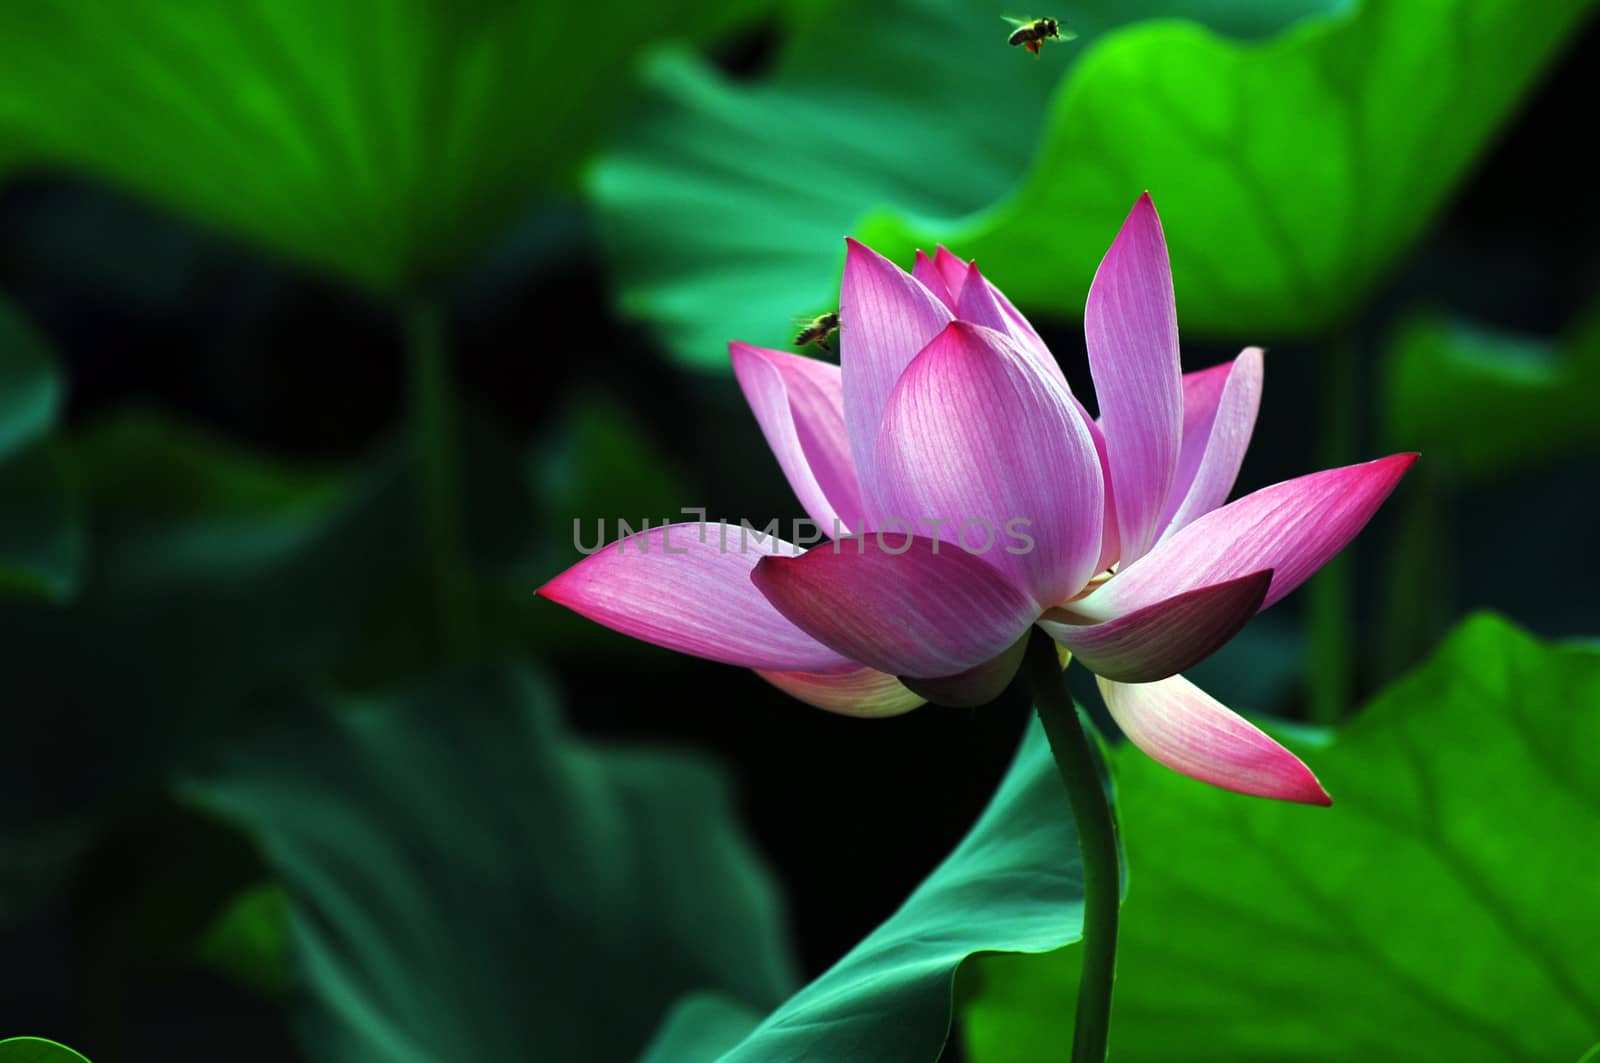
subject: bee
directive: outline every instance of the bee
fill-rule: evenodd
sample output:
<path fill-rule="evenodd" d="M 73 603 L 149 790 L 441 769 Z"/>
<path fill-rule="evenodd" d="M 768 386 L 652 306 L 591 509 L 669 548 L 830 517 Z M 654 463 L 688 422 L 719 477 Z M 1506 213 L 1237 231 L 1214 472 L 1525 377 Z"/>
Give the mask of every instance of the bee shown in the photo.
<path fill-rule="evenodd" d="M 1056 18 L 1025 19 L 1001 16 L 1015 28 L 1007 40 L 1011 46 L 1023 45 L 1032 55 L 1038 56 L 1043 43 L 1047 39 L 1066 41 L 1075 39 L 1078 35 L 1071 30 L 1063 29 Z"/>
<path fill-rule="evenodd" d="M 830 311 L 812 318 L 800 320 L 801 327 L 792 344 L 797 347 L 803 347 L 814 344 L 826 351 L 831 351 L 827 340 L 839 330 L 839 314 L 835 311 Z"/>

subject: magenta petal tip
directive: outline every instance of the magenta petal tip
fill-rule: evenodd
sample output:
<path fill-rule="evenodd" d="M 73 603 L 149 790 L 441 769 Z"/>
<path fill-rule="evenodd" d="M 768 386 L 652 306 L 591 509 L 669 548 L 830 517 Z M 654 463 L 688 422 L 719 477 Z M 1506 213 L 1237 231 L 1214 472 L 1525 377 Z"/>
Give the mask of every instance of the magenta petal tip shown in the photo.
<path fill-rule="evenodd" d="M 1259 797 L 1320 806 L 1331 806 L 1332 800 L 1308 767 L 1290 750 L 1180 676 L 1146 684 L 1123 684 L 1100 677 L 1098 682 L 1106 707 L 1129 741 L 1159 763 L 1182 774 L 1220 788 Z"/>
<path fill-rule="evenodd" d="M 1310 804 L 1322 807 L 1332 807 L 1333 800 L 1320 783 L 1308 770 L 1309 780 L 1310 785 L 1300 803 Z"/>

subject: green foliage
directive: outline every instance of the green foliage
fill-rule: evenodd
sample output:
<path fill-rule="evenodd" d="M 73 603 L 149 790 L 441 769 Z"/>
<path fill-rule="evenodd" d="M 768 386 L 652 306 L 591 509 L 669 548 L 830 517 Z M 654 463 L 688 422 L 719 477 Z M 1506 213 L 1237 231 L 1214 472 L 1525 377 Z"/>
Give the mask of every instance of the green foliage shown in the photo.
<path fill-rule="evenodd" d="M 352 688 L 381 688 L 441 667 L 433 604 L 423 579 L 416 485 L 401 448 L 379 453 L 359 472 L 274 462 L 150 412 L 133 410 L 90 425 L 64 445 L 83 497 L 90 534 L 81 591 L 65 605 L 0 600 L 0 636 L 8 644 L 7 681 L 16 704 L 51 708 L 0 717 L 0 746 L 31 751 L 0 784 L 0 927 L 14 923 L 50 895 L 122 801 L 153 788 L 227 738 L 248 711 L 267 711 L 288 693 L 331 677 Z M 571 515 L 625 513 L 639 504 L 682 504 L 674 476 L 622 415 L 599 404 L 586 404 L 551 429 L 536 461 L 488 417 L 464 415 L 460 462 L 464 563 L 480 622 L 478 655 L 485 660 L 612 641 L 606 631 L 560 610 L 530 608 L 535 588 L 570 561 Z M 5 425 L 45 424 L 23 382 L 45 391 L 34 376 L 17 373 L 0 420 Z M 6 496 L 7 530 L 29 512 Z M 647 481 L 655 491 L 632 494 Z"/>
<path fill-rule="evenodd" d="M 309 1057 L 321 1061 L 587 1060 L 624 1058 L 637 1050 L 671 999 L 693 986 L 711 986 L 763 1008 L 779 1000 L 794 984 L 771 884 L 734 823 L 724 782 L 708 764 L 687 756 L 590 745 L 566 733 L 543 687 L 519 671 L 499 671 L 441 680 L 405 695 L 323 708 L 243 746 L 206 780 L 185 787 L 189 797 L 253 829 L 289 893 L 296 974 L 307 1001 L 299 1029 Z"/>
<path fill-rule="evenodd" d="M 1415 318 L 1399 330 L 1386 357 L 1383 396 L 1386 435 L 1398 445 L 1426 451 L 1430 463 L 1475 478 L 1502 477 L 1536 462 L 1600 443 L 1600 314 L 1591 314 L 1564 343 L 1554 344 L 1494 334 L 1462 324 L 1426 317 Z"/>
<path fill-rule="evenodd" d="M 936 1060 L 949 1031 L 952 985 L 958 967 L 972 954 L 989 951 L 1040 952 L 1079 938 L 1083 906 L 1081 859 L 1067 799 L 1041 726 L 1034 722 L 992 802 L 963 841 L 892 916 L 835 965 L 766 1016 L 700 994 L 681 1002 L 646 1054 L 653 1063 L 679 1060 L 766 1061 L 812 1059 L 846 1061 Z"/>
<path fill-rule="evenodd" d="M 90 1063 L 85 1057 L 70 1048 L 48 1039 L 33 1037 L 18 1037 L 0 1040 L 0 1063 Z"/>
<path fill-rule="evenodd" d="M 380 466 L 364 481 L 267 462 L 152 414 L 132 412 L 94 426 L 71 441 L 72 462 L 81 480 L 90 541 L 81 587 L 70 603 L 0 602 L 0 636 L 7 648 L 7 689 L 15 704 L 31 708 L 0 716 L 0 747 L 29 751 L 0 780 L 0 925 L 8 924 L 49 893 L 57 876 L 74 859 L 99 820 L 130 794 L 152 786 L 220 735 L 250 701 L 321 673 L 361 619 L 373 583 L 392 559 L 392 470 Z"/>
<path fill-rule="evenodd" d="M 1600 881 L 1600 852 L 1592 843 L 1592 825 L 1600 804 L 1600 714 L 1600 647 L 1544 645 L 1502 620 L 1484 614 L 1461 625 L 1429 662 L 1378 697 L 1329 744 L 1295 743 L 1335 798 L 1328 811 L 1266 802 L 1217 791 L 1167 771 L 1129 748 L 1118 758 L 1120 806 L 1133 877 L 1125 905 L 1111 1056 L 1117 1060 L 1492 1061 L 1572 1059 L 1600 1032 L 1600 968 L 1593 963 L 1594 884 Z M 1046 957 L 987 957 L 977 966 L 964 1019 L 972 1058 L 980 1063 L 1038 1059 L 1070 1041 L 1078 951 L 1069 948 Z"/>
<path fill-rule="evenodd" d="M 239 0 L 218 4 L 138 0 L 109 5 L 86 0 L 25 0 L 0 6 L 0 156 L 10 155 L 10 167 L 61 170 L 102 178 L 195 219 L 377 289 L 394 292 L 427 284 L 451 270 L 514 219 L 534 197 L 569 188 L 577 163 L 603 138 L 628 101 L 631 61 L 661 33 L 702 39 L 761 8 L 760 0 L 617 0 L 601 10 L 568 3 L 516 3 L 505 0 Z"/>
<path fill-rule="evenodd" d="M 1055 102 L 1032 171 L 1014 195 L 971 220 L 878 236 L 888 248 L 904 247 L 915 230 L 987 262 L 1015 301 L 1076 314 L 1104 248 L 1140 189 L 1152 191 L 1167 228 L 1182 323 L 1190 329 L 1230 336 L 1324 331 L 1348 317 L 1387 265 L 1418 235 L 1591 2 L 1561 0 L 1531 7 L 1515 0 L 1360 0 L 1347 12 L 1300 25 L 1260 47 L 1235 45 L 1193 26 L 1157 23 L 1134 28 L 1088 56 Z"/>
<path fill-rule="evenodd" d="M 655 523 L 692 519 L 681 515 L 679 509 L 689 497 L 684 474 L 662 455 L 660 446 L 630 420 L 626 410 L 599 396 L 574 396 L 529 462 L 529 479 L 545 513 L 538 538 L 552 547 L 549 556 L 539 558 L 542 564 L 561 567 L 574 561 L 572 521 L 582 522 L 584 543 L 592 545 L 596 519 L 609 523 L 618 517 L 629 518 L 634 526 L 647 517 Z"/>
<path fill-rule="evenodd" d="M 1231 4 L 1091 5 L 1074 12 L 1082 40 L 1050 49 L 1037 63 L 1006 47 L 990 5 L 904 1 L 878 21 L 822 17 L 795 39 L 772 78 L 753 88 L 731 85 L 688 58 L 669 59 L 651 68 L 652 99 L 590 182 L 621 284 L 623 309 L 649 320 L 686 364 L 721 367 L 728 337 L 781 347 L 792 315 L 832 304 L 846 231 L 908 264 L 913 247 L 943 242 L 981 265 L 1026 310 L 1077 316 L 1100 256 L 1139 192 L 1151 190 L 1166 222 L 1183 327 L 1232 336 L 1318 331 L 1346 317 L 1386 266 L 1416 237 L 1584 10 L 1588 0 L 1529 5 L 1508 0 L 1364 0 L 1328 14 L 1328 5 L 1256 6 L 1250 22 Z M 1263 44 L 1234 44 L 1195 24 L 1151 20 L 1108 34 L 1115 22 L 1153 14 L 1194 17 L 1223 32 L 1283 31 Z"/>
<path fill-rule="evenodd" d="M 290 902 L 286 891 L 278 883 L 270 882 L 252 886 L 235 897 L 193 950 L 196 961 L 273 1000 L 285 998 L 291 984 L 289 945 Z"/>
<path fill-rule="evenodd" d="M 9 306 L 0 301 L 0 505 L 6 516 L 0 523 L 0 596 L 21 595 L 58 601 L 70 596 L 76 586 L 82 549 L 82 535 L 69 470 L 53 434 L 62 400 L 62 383 L 45 345 Z"/>

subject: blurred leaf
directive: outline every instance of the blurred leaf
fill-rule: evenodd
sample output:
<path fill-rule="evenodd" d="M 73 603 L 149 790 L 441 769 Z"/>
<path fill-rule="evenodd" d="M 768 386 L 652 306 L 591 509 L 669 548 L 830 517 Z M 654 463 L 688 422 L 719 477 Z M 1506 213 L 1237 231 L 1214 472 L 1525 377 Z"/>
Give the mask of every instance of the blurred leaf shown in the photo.
<path fill-rule="evenodd" d="M 625 410 L 595 396 L 574 396 L 553 425 L 530 446 L 481 410 L 463 408 L 456 418 L 460 426 L 459 490 L 462 547 L 470 562 L 470 591 L 477 616 L 478 657 L 489 660 L 523 654 L 531 647 L 542 656 L 573 648 L 605 645 L 611 652 L 650 652 L 645 643 L 611 639 L 610 632 L 567 611 L 533 607 L 535 590 L 579 556 L 573 545 L 573 520 L 583 519 L 585 542 L 592 538 L 597 517 L 609 528 L 618 514 L 635 522 L 646 513 L 657 520 L 674 514 L 689 494 L 682 473 L 634 423 Z M 419 554 L 397 568 L 336 671 L 342 685 L 377 690 L 445 666 L 432 630 L 418 620 L 435 607 L 429 587 L 415 576 L 423 564 Z M 399 521 L 415 521 L 414 507 L 396 512 Z"/>
<path fill-rule="evenodd" d="M 1078 317 L 1097 262 L 1140 191 L 1152 190 L 1166 223 L 1183 327 L 1232 336 L 1317 331 L 1347 316 L 1385 266 L 1419 233 L 1589 1 L 1559 0 L 1536 7 L 1511 0 L 1371 0 L 1349 4 L 1247 5 L 1192 3 L 1079 6 L 1080 41 L 1046 49 L 1038 63 L 1005 46 L 997 5 L 903 0 L 879 21 L 823 17 L 794 43 L 775 77 L 754 90 L 729 85 L 687 58 L 661 62 L 650 71 L 654 94 L 592 181 L 626 310 L 652 321 L 680 359 L 699 366 L 723 366 L 728 337 L 781 347 L 794 314 L 833 304 L 846 231 L 909 265 L 912 248 L 941 242 L 978 261 L 1023 309 Z M 1112 23 L 1155 14 L 1195 17 L 1224 33 L 1282 33 L 1263 44 L 1230 44 L 1197 25 L 1154 20 L 1111 34 Z M 1053 72 L 1070 67 L 1058 92 Z"/>
<path fill-rule="evenodd" d="M 0 458 L 9 455 L 47 434 L 55 424 L 62 396 L 62 384 L 53 361 L 43 342 L 8 304 L 0 302 Z"/>
<path fill-rule="evenodd" d="M 208 780 L 188 786 L 189 796 L 253 828 L 290 893 L 295 971 L 310 1002 L 301 1016 L 302 1042 L 316 1061 L 619 1060 L 636 1051 L 670 1001 L 690 986 L 711 986 L 768 1007 L 793 986 L 773 886 L 734 824 L 722 776 L 701 760 L 682 755 L 593 746 L 566 733 L 541 686 L 517 671 L 446 680 L 389 700 L 331 708 L 245 746 Z"/>
<path fill-rule="evenodd" d="M 79 653 L 96 653 L 101 675 L 83 677 L 88 691 L 117 700 L 175 701 L 217 712 L 216 698 L 248 688 L 269 676 L 310 675 L 357 617 L 383 551 L 377 549 L 393 476 L 382 468 L 360 481 L 339 472 L 294 468 L 251 455 L 205 434 L 149 414 L 130 413 L 94 426 L 74 443 L 93 519 L 92 577 L 80 608 L 65 616 L 62 630 L 43 633 Z"/>
<path fill-rule="evenodd" d="M 70 471 L 58 445 L 46 439 L 0 459 L 0 589 L 0 599 L 12 594 L 61 601 L 71 596 L 77 584 L 83 546 L 76 499 L 70 481 Z"/>
<path fill-rule="evenodd" d="M 7 648 L 6 682 L 13 709 L 0 720 L 0 747 L 13 751 L 13 762 L 0 781 L 0 852 L 30 854 L 0 866 L 0 926 L 49 893 L 53 879 L 74 859 L 94 822 L 131 792 L 150 785 L 227 729 L 247 701 L 315 678 L 360 620 L 371 586 L 391 560 L 393 470 L 383 466 L 358 483 L 334 474 L 286 469 L 149 414 L 127 414 L 92 428 L 72 442 L 73 458 L 82 480 L 91 540 L 80 592 L 63 607 L 0 601 L 0 642 Z"/>
<path fill-rule="evenodd" d="M 18 1037 L 0 1040 L 0 1063 L 89 1063 L 86 1057 L 67 1047 L 51 1040 L 34 1037 Z"/>
<path fill-rule="evenodd" d="M 1560 345 L 1501 335 L 1431 317 L 1415 318 L 1399 331 L 1385 358 L 1384 400 L 1387 436 L 1395 445 L 1427 451 L 1428 457 L 1474 477 L 1505 475 L 1529 463 L 1600 443 L 1600 314 L 1595 314 Z"/>
<path fill-rule="evenodd" d="M 1344 12 L 1294 28 L 1261 47 L 1238 46 L 1191 26 L 1152 23 L 1119 36 L 1089 54 L 1053 107 L 1033 170 L 1014 195 L 980 215 L 926 230 L 987 264 L 1015 301 L 1078 314 L 1098 261 L 1139 191 L 1149 189 L 1163 214 L 1184 327 L 1229 336 L 1321 332 L 1348 318 L 1392 260 L 1416 238 L 1585 11 L 1591 0 L 1557 0 L 1532 7 L 1518 0 L 1360 0 Z M 889 248 L 905 247 L 911 236 L 900 237 L 878 236 Z"/>
<path fill-rule="evenodd" d="M 1494 616 L 1481 615 L 1461 625 L 1427 664 L 1383 693 L 1326 748 L 1300 747 L 1336 801 L 1329 811 L 1262 801 L 1212 789 L 1165 770 L 1127 746 L 1118 760 L 1120 807 L 1133 872 L 1123 922 L 1112 1052 L 1115 1060 L 1480 1061 L 1575 1059 L 1600 1029 L 1600 967 L 1594 963 L 1595 890 L 1600 864 L 1592 830 L 1600 804 L 1600 646 L 1546 646 Z M 989 957 L 978 963 L 964 1020 L 970 1054 L 977 1062 L 1036 1060 L 1069 1042 L 1079 955 L 1069 948 L 1047 957 Z"/>
<path fill-rule="evenodd" d="M 731 82 L 688 55 L 666 55 L 647 69 L 652 95 L 589 181 L 626 309 L 658 326 L 673 353 L 691 365 L 724 368 L 729 337 L 781 347 L 793 339 L 793 316 L 835 305 L 843 238 L 870 208 L 891 204 L 916 215 L 952 216 L 978 209 L 1011 192 L 1027 167 L 1059 80 L 1097 39 L 1116 25 L 1154 14 L 1191 15 L 1233 34 L 1263 35 L 1333 5 L 1332 0 L 1306 0 L 1271 6 L 1226 0 L 1098 2 L 1075 5 L 1070 22 L 1082 39 L 1046 48 L 1037 62 L 1006 44 L 1008 0 L 891 0 L 864 12 L 851 3 L 821 4 L 797 31 L 769 79 L 757 85 Z M 1059 231 L 1046 217 L 1042 229 Z"/>
<path fill-rule="evenodd" d="M 678 1060 L 754 1060 L 905 1061 L 937 1059 L 948 1035 L 954 975 L 967 956 L 986 951 L 1041 952 L 1081 937 L 1082 867 L 1070 807 L 1041 726 L 1035 720 L 993 800 L 967 836 L 898 911 L 831 968 L 759 1022 L 746 1022 L 730 1003 L 698 995 L 682 1001 L 658 1035 L 647 1058 L 662 1063 Z"/>
<path fill-rule="evenodd" d="M 611 528 L 619 516 L 637 525 L 641 519 L 677 521 L 693 519 L 679 513 L 687 494 L 683 473 L 669 462 L 660 444 L 642 431 L 626 410 L 599 396 L 577 396 L 570 404 L 545 442 L 530 453 L 530 474 L 545 514 L 541 539 L 554 548 L 555 559 L 568 562 L 574 557 L 574 522 L 582 522 L 584 541 L 589 543 L 598 519 Z"/>
<path fill-rule="evenodd" d="M 43 342 L 6 303 L 0 300 L 0 599 L 12 593 L 58 601 L 69 597 L 75 589 L 82 550 L 81 530 L 68 467 L 52 436 L 62 399 L 62 383 Z"/>
<path fill-rule="evenodd" d="M 195 956 L 199 962 L 221 972 L 268 998 L 279 999 L 286 995 L 291 983 L 289 948 L 290 900 L 282 886 L 273 881 L 256 885 L 240 893 L 228 906 L 196 947 Z"/>
<path fill-rule="evenodd" d="M 349 483 L 326 470 L 293 467 L 246 451 L 197 428 L 173 421 L 151 411 L 133 410 L 94 424 L 77 438 L 85 489 L 93 504 L 96 521 L 159 531 L 177 524 L 194 523 L 218 529 L 234 524 L 248 525 L 261 518 L 302 517 L 311 520 L 341 498 Z"/>
<path fill-rule="evenodd" d="M 224 909 L 226 902 L 247 884 L 262 879 L 266 870 L 250 838 L 233 823 L 179 804 L 164 794 L 129 790 L 99 809 L 104 822 L 84 824 L 88 845 L 70 877 L 54 893 L 52 911 L 70 920 L 71 932 L 60 945 L 63 973 L 72 972 L 72 993 L 84 1015 L 94 1016 L 85 1030 L 85 1041 L 107 1058 L 128 1058 L 126 1016 L 141 1009 L 144 987 L 192 975 L 195 948 Z"/>
<path fill-rule="evenodd" d="M 1251 715 L 1260 715 L 1288 705 L 1303 689 L 1306 655 L 1305 637 L 1299 623 L 1278 610 L 1255 617 L 1248 626 L 1215 653 L 1198 664 L 1184 670 L 1185 677 L 1234 710 Z"/>
<path fill-rule="evenodd" d="M 639 1063 L 676 1063 L 685 1059 L 715 1060 L 739 1045 L 761 1025 L 762 1017 L 759 1013 L 735 1001 L 711 993 L 695 993 L 676 1004 L 642 1056 Z"/>
<path fill-rule="evenodd" d="M 521 212 L 534 196 L 560 190 L 624 109 L 630 92 L 629 68 L 639 51 L 664 34 L 701 39 L 760 9 L 763 0 L 616 0 L 604 8 L 497 0 L 359 0 L 353 3 L 260 0 L 198 5 L 177 0 L 133 0 L 110 6 L 88 0 L 25 0 L 0 6 L 0 153 L 11 155 L 13 168 L 63 169 L 103 178 L 208 224 L 391 293 L 427 284 L 452 269 Z"/>

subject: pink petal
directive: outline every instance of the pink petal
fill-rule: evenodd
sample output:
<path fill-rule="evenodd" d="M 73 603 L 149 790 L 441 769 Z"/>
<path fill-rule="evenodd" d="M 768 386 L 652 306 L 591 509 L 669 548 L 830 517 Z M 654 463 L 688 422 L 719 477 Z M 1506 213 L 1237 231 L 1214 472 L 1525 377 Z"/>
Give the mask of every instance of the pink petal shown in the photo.
<path fill-rule="evenodd" d="M 1021 315 L 979 271 L 974 263 L 970 268 L 957 308 L 958 319 L 990 328 L 1008 336 L 1035 361 L 1040 370 L 1054 378 L 1064 391 L 1071 392 L 1061 368 L 1042 340 Z"/>
<path fill-rule="evenodd" d="M 1263 373 L 1263 350 L 1254 347 L 1245 349 L 1233 362 L 1184 376 L 1184 422 L 1178 471 L 1163 514 L 1164 538 L 1168 536 L 1224 503 L 1234 484 L 1252 434 L 1260 402 Z"/>
<path fill-rule="evenodd" d="M 985 279 L 984 283 L 989 289 L 1009 323 L 1009 333 L 1026 347 L 1033 348 L 1043 353 L 1047 360 L 1059 370 L 1059 365 L 1040 336 L 1028 320 L 1009 300 L 1000 289 Z"/>
<path fill-rule="evenodd" d="M 1095 567 L 1097 573 L 1105 571 L 1118 561 L 1120 554 L 1120 538 L 1117 524 L 1114 489 L 1111 480 L 1107 445 L 1102 428 L 1089 414 L 1081 402 L 1074 396 L 1074 406 L 1091 436 L 1100 468 L 1104 495 L 1104 513 L 1101 551 Z"/>
<path fill-rule="evenodd" d="M 779 611 L 820 642 L 873 669 L 898 676 L 937 677 L 957 675 L 1006 651 L 1039 615 L 1036 603 L 981 559 L 958 548 L 923 538 L 909 538 L 886 532 L 817 547 L 798 557 L 768 557 L 757 565 L 751 579 Z"/>
<path fill-rule="evenodd" d="M 933 260 L 925 252 L 917 250 L 912 275 L 918 280 L 954 314 L 956 307 L 956 303 L 950 292 L 946 279 L 935 265 Z"/>
<path fill-rule="evenodd" d="M 988 704 L 1001 694 L 1019 669 L 1029 636 L 1025 633 L 1009 649 L 986 662 L 957 675 L 937 678 L 906 678 L 902 681 L 909 690 L 931 702 L 953 708 L 970 708 Z"/>
<path fill-rule="evenodd" d="M 890 398 L 880 429 L 876 480 L 886 519 L 897 519 L 926 536 L 966 546 L 1034 595 L 1042 608 L 1075 596 L 1095 572 L 1104 517 L 1100 468 L 1091 437 L 1071 397 L 1006 335 L 960 320 L 948 326 L 908 368 Z"/>
<path fill-rule="evenodd" d="M 1072 651 L 1077 660 L 1100 676 L 1126 683 L 1147 683 L 1166 678 L 1201 661 L 1232 638 L 1257 611 L 1271 581 L 1271 572 L 1259 572 L 1236 579 L 1189 591 L 1106 622 L 1088 625 L 1065 623 L 1049 619 L 1063 611 L 1049 612 L 1039 625 Z"/>
<path fill-rule="evenodd" d="M 1261 608 L 1267 608 L 1294 589 L 1343 548 L 1363 527 L 1413 463 L 1416 454 L 1397 454 L 1376 461 L 1328 470 L 1272 485 L 1200 517 L 1073 606 L 1074 611 L 1099 619 L 1120 616 L 1184 591 L 1270 568 L 1274 574 Z"/>
<path fill-rule="evenodd" d="M 1179 675 L 1153 683 L 1125 684 L 1102 678 L 1097 680 L 1109 712 L 1131 742 L 1157 762 L 1187 776 L 1227 790 L 1275 799 L 1326 806 L 1333 803 L 1312 772 L 1287 749 Z"/>
<path fill-rule="evenodd" d="M 847 255 L 841 289 L 840 336 L 845 416 L 857 478 L 867 478 L 874 466 L 874 448 L 883 408 L 893 387 L 912 360 L 954 317 L 923 285 L 878 254 L 853 239 L 847 241 Z M 869 519 L 875 510 L 872 484 L 860 483 Z"/>
<path fill-rule="evenodd" d="M 758 348 L 734 341 L 730 346 L 730 355 L 736 376 L 767 441 L 806 512 L 830 539 L 859 526 L 862 508 L 844 419 L 840 368 L 832 364 L 786 352 Z"/>
<path fill-rule="evenodd" d="M 957 315 L 958 319 L 990 328 L 1007 335 L 1011 335 L 1010 322 L 1002 309 L 993 287 L 983 278 L 975 263 L 969 267 L 968 282 L 963 286 L 957 305 Z"/>
<path fill-rule="evenodd" d="M 1110 465 L 1117 501 L 1121 562 L 1126 567 L 1145 553 L 1156 540 L 1162 509 L 1177 470 L 1182 428 L 1183 408 L 1176 316 L 1166 245 L 1155 209 L 1147 193 L 1138 200 L 1102 261 L 1091 286 L 1084 316 L 1087 350 L 1109 452 Z"/>
<path fill-rule="evenodd" d="M 912 692 L 893 676 L 864 667 L 858 666 L 831 673 L 780 672 L 758 670 L 757 674 L 779 689 L 812 706 L 844 715 L 872 718 L 900 715 L 924 704 L 926 699 Z"/>
<path fill-rule="evenodd" d="M 855 663 L 817 642 L 779 613 L 751 582 L 751 573 L 761 559 L 777 553 L 797 554 L 797 548 L 773 537 L 759 538 L 735 525 L 687 523 L 654 528 L 630 536 L 587 557 L 547 583 L 538 593 L 614 630 L 663 647 L 725 663 L 766 670 L 823 672 Z"/>
<path fill-rule="evenodd" d="M 935 267 L 945 280 L 952 303 L 959 303 L 971 268 L 970 264 L 963 261 L 941 245 L 937 247 L 933 262 Z"/>

